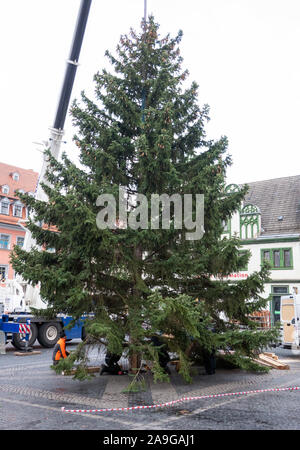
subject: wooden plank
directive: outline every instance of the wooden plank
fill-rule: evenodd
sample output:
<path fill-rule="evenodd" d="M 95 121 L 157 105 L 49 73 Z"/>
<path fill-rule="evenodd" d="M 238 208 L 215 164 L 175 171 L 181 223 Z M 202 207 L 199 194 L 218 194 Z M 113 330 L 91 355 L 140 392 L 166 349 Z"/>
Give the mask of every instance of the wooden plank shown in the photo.
<path fill-rule="evenodd" d="M 30 352 L 14 352 L 14 355 L 17 356 L 28 356 L 40 354 L 42 353 L 39 351 L 32 351 Z"/>
<path fill-rule="evenodd" d="M 271 358 L 266 357 L 259 355 L 258 359 L 259 359 L 267 363 L 271 366 L 277 368 L 279 368 L 283 366 L 283 364 L 276 362 Z"/>
<path fill-rule="evenodd" d="M 278 356 L 273 353 L 265 352 L 262 354 L 268 357 L 270 357 L 275 360 L 278 360 Z"/>
<path fill-rule="evenodd" d="M 264 362 L 269 364 L 272 367 L 281 370 L 289 370 L 289 366 L 287 364 L 283 363 L 280 362 L 266 356 L 263 355 L 265 354 L 259 354 L 258 359 Z"/>
<path fill-rule="evenodd" d="M 259 358 L 268 361 L 266 362 L 271 362 L 275 365 L 283 365 L 286 363 L 283 363 L 278 360 L 274 360 L 274 359 L 267 356 L 263 354 L 259 354 Z"/>
<path fill-rule="evenodd" d="M 253 361 L 261 365 L 269 367 L 273 367 L 271 365 L 266 362 L 263 361 L 259 359 L 253 359 Z"/>
<path fill-rule="evenodd" d="M 252 360 L 259 364 L 265 366 L 269 367 L 273 369 L 282 370 L 288 370 L 289 368 L 289 367 L 284 365 L 280 366 L 276 366 L 276 367 L 270 362 L 264 361 L 260 359 L 254 359 Z"/>
<path fill-rule="evenodd" d="M 100 371 L 100 366 L 90 366 L 88 367 L 87 368 L 87 372 L 90 373 L 99 373 Z M 63 372 L 62 371 L 62 375 L 68 376 L 73 375 L 75 374 L 76 370 L 77 369 L 72 369 L 71 371 Z"/>

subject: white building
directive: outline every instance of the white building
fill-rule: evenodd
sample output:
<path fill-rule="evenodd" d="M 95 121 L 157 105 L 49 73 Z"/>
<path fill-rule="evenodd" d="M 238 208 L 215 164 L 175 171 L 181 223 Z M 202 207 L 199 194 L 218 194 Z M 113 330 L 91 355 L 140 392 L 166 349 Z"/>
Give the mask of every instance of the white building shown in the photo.
<path fill-rule="evenodd" d="M 250 250 L 251 256 L 247 267 L 239 273 L 229 275 L 231 280 L 246 279 L 252 272 L 260 270 L 263 259 L 269 260 L 272 267 L 270 275 L 271 281 L 265 285 L 265 289 L 262 296 L 270 300 L 269 304 L 272 324 L 279 319 L 280 303 L 280 296 L 284 294 L 300 293 L 300 175 L 249 183 L 249 191 L 240 210 L 236 212 L 224 227 L 224 234 L 229 236 L 238 235 L 242 240 L 242 245 L 244 249 Z M 230 184 L 226 189 L 226 193 L 229 194 L 239 189 L 238 185 Z"/>

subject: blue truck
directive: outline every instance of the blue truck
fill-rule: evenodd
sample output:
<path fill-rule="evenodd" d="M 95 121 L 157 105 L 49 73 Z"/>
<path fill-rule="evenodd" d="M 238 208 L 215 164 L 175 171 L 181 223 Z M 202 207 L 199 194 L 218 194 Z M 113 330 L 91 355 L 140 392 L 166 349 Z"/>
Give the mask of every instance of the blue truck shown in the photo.
<path fill-rule="evenodd" d="M 84 324 L 84 318 L 78 320 L 72 328 L 68 329 L 67 327 L 73 319 L 72 317 L 62 314 L 57 315 L 54 319 L 50 319 L 39 317 L 26 313 L 20 313 L 16 314 L 3 314 L 0 318 L 0 331 L 4 331 L 5 335 L 5 342 L 11 342 L 16 349 L 23 350 L 26 342 L 25 337 L 25 333 L 11 332 L 15 328 L 13 324 L 26 324 L 28 319 L 30 319 L 30 331 L 28 345 L 31 347 L 37 341 L 43 347 L 49 348 L 54 347 L 59 338 L 60 332 L 64 329 L 68 341 L 79 338 L 84 339 L 86 335 Z"/>

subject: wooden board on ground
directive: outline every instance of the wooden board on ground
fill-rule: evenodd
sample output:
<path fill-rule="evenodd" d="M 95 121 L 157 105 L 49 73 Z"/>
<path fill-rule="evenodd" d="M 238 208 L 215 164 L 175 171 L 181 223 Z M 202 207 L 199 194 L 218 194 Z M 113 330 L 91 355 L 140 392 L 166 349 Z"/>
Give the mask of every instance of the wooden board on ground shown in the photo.
<path fill-rule="evenodd" d="M 278 356 L 273 353 L 269 352 L 265 352 L 258 355 L 258 358 L 254 359 L 255 362 L 261 364 L 261 365 L 270 367 L 281 370 L 289 370 L 289 366 L 286 364 L 279 361 Z M 221 350 L 217 353 L 225 355 L 225 352 Z M 234 354 L 234 351 L 230 351 L 231 354 Z"/>
<path fill-rule="evenodd" d="M 289 370 L 289 366 L 286 364 L 267 356 L 263 354 L 259 354 L 257 360 L 256 358 L 256 362 L 261 362 L 265 364 L 263 365 L 268 365 L 273 368 L 281 370 Z"/>
<path fill-rule="evenodd" d="M 32 351 L 30 352 L 14 352 L 14 355 L 17 356 L 28 356 L 40 354 L 42 353 L 39 351 Z"/>
<path fill-rule="evenodd" d="M 87 368 L 87 372 L 90 373 L 99 373 L 100 371 L 100 366 L 90 366 L 88 367 Z M 74 375 L 76 371 L 76 369 L 73 369 L 71 370 L 66 372 L 62 372 L 62 376 L 63 375 L 67 376 Z"/>
<path fill-rule="evenodd" d="M 263 366 L 271 367 L 269 363 L 265 362 L 261 361 L 263 360 L 257 359 L 253 359 L 253 361 Z"/>
<path fill-rule="evenodd" d="M 273 353 L 265 352 L 263 352 L 263 356 L 264 355 L 268 357 L 270 357 L 275 360 L 278 360 L 278 356 Z"/>

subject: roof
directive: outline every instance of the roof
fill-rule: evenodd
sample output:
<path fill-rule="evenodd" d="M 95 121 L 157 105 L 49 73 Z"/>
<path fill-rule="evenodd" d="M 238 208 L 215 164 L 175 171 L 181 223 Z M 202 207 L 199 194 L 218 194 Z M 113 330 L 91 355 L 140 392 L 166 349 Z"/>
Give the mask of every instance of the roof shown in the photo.
<path fill-rule="evenodd" d="M 262 226 L 261 235 L 270 235 L 277 234 L 284 235 L 296 233 L 300 233 L 300 175 L 285 177 L 248 183 L 249 190 L 245 198 L 244 205 L 251 204 L 258 206 L 261 212 L 261 224 Z M 282 220 L 277 219 L 282 215 Z"/>
<path fill-rule="evenodd" d="M 39 174 L 31 169 L 26 169 L 15 166 L 10 165 L 0 162 L 0 195 L 9 198 L 14 199 L 18 197 L 14 194 L 16 189 L 21 189 L 27 192 L 35 192 Z M 3 194 L 1 187 L 5 185 L 9 186 L 9 194 Z M 16 172 L 19 174 L 19 182 L 12 179 L 12 174 Z"/>

